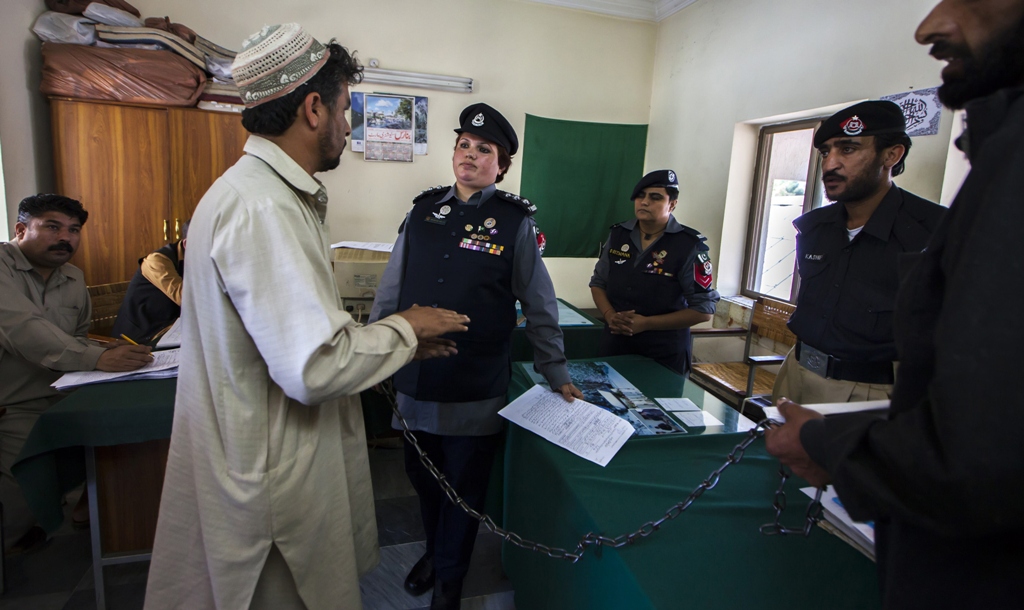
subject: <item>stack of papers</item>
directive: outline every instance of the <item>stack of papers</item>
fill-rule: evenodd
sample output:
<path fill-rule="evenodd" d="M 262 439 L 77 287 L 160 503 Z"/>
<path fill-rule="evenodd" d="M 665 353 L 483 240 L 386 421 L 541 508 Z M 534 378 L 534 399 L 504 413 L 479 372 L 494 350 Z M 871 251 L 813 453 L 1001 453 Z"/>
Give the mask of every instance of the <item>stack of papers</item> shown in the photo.
<path fill-rule="evenodd" d="M 371 242 L 349 241 L 341 241 L 331 245 L 331 249 L 344 248 L 366 250 L 389 253 L 393 251 L 394 244 L 385 242 Z"/>
<path fill-rule="evenodd" d="M 887 411 L 890 406 L 890 400 L 877 400 L 870 401 L 835 403 L 804 404 L 803 407 L 817 412 L 825 416 L 870 411 Z M 786 418 L 782 416 L 777 407 L 764 407 L 765 417 L 784 423 Z"/>
<path fill-rule="evenodd" d="M 135 371 L 122 372 L 84 371 L 67 373 L 50 385 L 60 391 L 75 387 L 101 383 L 177 377 L 179 349 L 152 352 L 154 361 Z"/>
<path fill-rule="evenodd" d="M 820 525 L 866 555 L 871 559 L 875 561 L 874 522 L 863 523 L 854 521 L 845 509 L 832 486 L 828 486 L 822 495 L 821 501 L 823 508 L 823 521 Z M 803 493 L 812 499 L 816 494 L 817 489 L 812 487 L 800 488 Z"/>
<path fill-rule="evenodd" d="M 157 342 L 155 349 L 160 350 L 173 348 L 177 348 L 181 346 L 181 318 L 179 317 L 170 328 L 166 330 Z"/>

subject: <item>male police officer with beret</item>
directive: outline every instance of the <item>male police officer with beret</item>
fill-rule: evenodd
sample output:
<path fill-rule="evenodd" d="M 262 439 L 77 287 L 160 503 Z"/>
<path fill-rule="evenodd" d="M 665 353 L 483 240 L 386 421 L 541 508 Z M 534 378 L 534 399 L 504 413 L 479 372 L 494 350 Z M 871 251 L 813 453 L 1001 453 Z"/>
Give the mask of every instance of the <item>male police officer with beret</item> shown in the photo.
<path fill-rule="evenodd" d="M 797 229 L 797 254 L 800 283 L 796 309 L 788 325 L 799 339 L 780 370 L 772 397 L 786 397 L 801 403 L 840 402 L 885 399 L 891 395 L 896 356 L 892 325 L 892 314 L 899 281 L 897 271 L 899 254 L 922 250 L 946 209 L 895 186 L 891 179 L 901 173 L 912 142 L 905 132 L 905 120 L 900 108 L 890 101 L 866 101 L 842 110 L 824 121 L 814 135 L 814 144 L 822 156 L 822 176 L 826 197 L 836 203 L 807 212 L 793 222 Z"/>

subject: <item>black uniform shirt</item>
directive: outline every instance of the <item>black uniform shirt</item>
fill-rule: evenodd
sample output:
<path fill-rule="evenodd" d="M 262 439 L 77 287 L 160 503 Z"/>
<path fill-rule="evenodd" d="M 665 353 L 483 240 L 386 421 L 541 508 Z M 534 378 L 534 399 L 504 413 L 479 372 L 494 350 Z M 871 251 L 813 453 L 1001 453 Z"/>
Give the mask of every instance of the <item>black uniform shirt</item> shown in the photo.
<path fill-rule="evenodd" d="M 894 361 L 896 357 L 892 326 L 892 317 L 898 284 L 897 259 L 901 253 L 921 251 L 946 209 L 893 185 L 862 229 L 851 241 L 847 231 L 847 213 L 844 204 L 833 204 L 810 211 L 793 221 L 797 231 L 797 259 L 800 283 L 796 310 L 789 323 L 790 329 L 804 342 L 838 358 L 856 361 Z"/>

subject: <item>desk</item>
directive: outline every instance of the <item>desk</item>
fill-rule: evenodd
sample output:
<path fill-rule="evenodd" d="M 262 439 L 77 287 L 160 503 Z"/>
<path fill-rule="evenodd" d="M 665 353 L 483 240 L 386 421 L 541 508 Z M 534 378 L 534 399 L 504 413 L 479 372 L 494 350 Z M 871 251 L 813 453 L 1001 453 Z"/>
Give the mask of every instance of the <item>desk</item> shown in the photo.
<path fill-rule="evenodd" d="M 588 326 L 562 326 L 564 337 L 565 354 L 568 359 L 581 359 L 592 358 L 597 356 L 605 323 L 584 313 L 579 309 L 561 299 L 557 299 L 561 305 L 579 314 L 593 324 Z M 514 329 L 512 337 L 511 356 L 512 361 L 532 361 L 534 357 L 533 348 L 526 337 L 525 326 L 519 326 Z"/>
<path fill-rule="evenodd" d="M 809 537 L 763 537 L 757 527 L 773 520 L 772 499 L 778 483 L 777 462 L 765 453 L 763 442 L 756 442 L 741 461 L 724 472 L 718 486 L 696 501 L 685 513 L 635 545 L 618 549 L 592 549 L 575 565 L 504 544 L 503 565 L 516 590 L 516 607 L 534 610 L 572 608 L 631 610 L 695 608 L 701 609 L 792 608 L 868 609 L 880 607 L 875 565 L 848 545 L 816 528 Z M 598 359 L 609 363 L 650 398 L 686 396 L 727 424 L 723 428 L 689 429 L 689 434 L 631 439 L 605 469 L 590 463 L 514 425 L 508 428 L 505 468 L 504 505 L 505 526 L 528 539 L 572 549 L 583 535 L 592 531 L 612 536 L 632 531 L 686 497 L 724 458 L 745 434 L 724 432 L 743 420 L 722 418 L 720 401 L 706 401 L 704 391 L 644 357 L 622 356 Z M 795 480 L 786 486 L 790 504 L 783 523 L 802 524 L 806 501 Z M 533 384 L 517 363 L 508 398 L 515 398 Z"/>
<path fill-rule="evenodd" d="M 12 469 L 29 505 L 41 526 L 49 532 L 55 531 L 63 521 L 62 496 L 86 479 L 89 497 L 94 575 L 98 610 L 105 608 L 103 565 L 149 560 L 172 424 L 176 379 L 160 379 L 85 386 L 51 407 L 39 418 Z"/>

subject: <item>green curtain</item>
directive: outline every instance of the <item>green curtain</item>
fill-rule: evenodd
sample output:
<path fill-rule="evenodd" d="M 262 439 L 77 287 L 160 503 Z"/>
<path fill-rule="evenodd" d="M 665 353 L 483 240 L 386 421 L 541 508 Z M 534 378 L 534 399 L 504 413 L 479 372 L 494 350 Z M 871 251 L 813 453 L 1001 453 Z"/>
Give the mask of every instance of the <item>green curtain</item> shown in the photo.
<path fill-rule="evenodd" d="M 642 176 L 648 126 L 565 121 L 528 115 L 526 120 L 521 193 L 537 206 L 538 210 L 534 218 L 547 240 L 545 257 L 597 257 L 611 225 L 633 217 L 633 208 L 629 198 L 633 187 Z"/>

